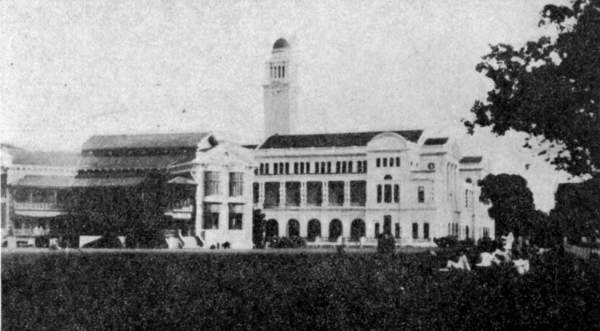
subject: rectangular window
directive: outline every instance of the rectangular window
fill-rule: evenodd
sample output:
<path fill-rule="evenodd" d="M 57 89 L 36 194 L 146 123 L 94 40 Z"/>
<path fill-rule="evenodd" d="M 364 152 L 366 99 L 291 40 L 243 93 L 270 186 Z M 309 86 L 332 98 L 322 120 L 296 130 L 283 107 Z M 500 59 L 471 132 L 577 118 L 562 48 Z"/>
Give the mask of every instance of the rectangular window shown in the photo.
<path fill-rule="evenodd" d="M 425 190 L 423 186 L 419 186 L 418 189 L 418 202 L 420 203 L 424 203 L 425 201 Z"/>
<path fill-rule="evenodd" d="M 203 229 L 219 229 L 219 224 L 220 204 L 216 203 L 204 203 L 203 218 L 204 218 L 203 223 Z"/>
<path fill-rule="evenodd" d="M 239 172 L 233 172 L 229 174 L 229 191 L 230 196 L 235 197 L 244 195 L 243 194 L 243 173 Z"/>
<path fill-rule="evenodd" d="M 318 174 L 319 174 L 319 162 L 316 162 L 314 163 L 315 167 L 315 173 Z"/>
<path fill-rule="evenodd" d="M 340 173 L 341 171 L 341 163 L 342 162 L 338 161 L 336 163 L 336 173 Z"/>
<path fill-rule="evenodd" d="M 242 204 L 229 204 L 229 229 L 232 230 L 240 230 L 242 229 L 243 217 L 243 209 L 244 205 Z"/>
<path fill-rule="evenodd" d="M 264 164 L 262 163 L 261 162 L 260 167 L 259 174 L 263 175 L 264 173 Z"/>
<path fill-rule="evenodd" d="M 358 161 L 357 164 L 357 173 L 361 173 L 362 171 L 362 161 Z"/>
<path fill-rule="evenodd" d="M 396 184 L 394 186 L 394 202 L 397 203 L 399 202 L 399 194 L 400 194 L 399 190 L 399 186 L 400 185 Z"/>
<path fill-rule="evenodd" d="M 392 167 L 394 166 L 394 160 L 395 159 L 391 158 L 389 160 L 389 166 Z"/>
<path fill-rule="evenodd" d="M 267 164 L 269 163 L 265 164 L 265 174 L 269 175 L 270 173 L 269 164 Z"/>
<path fill-rule="evenodd" d="M 384 215 L 384 216 L 383 228 L 384 234 L 391 234 L 391 216 L 389 215 Z"/>
<path fill-rule="evenodd" d="M 322 204 L 322 190 L 323 186 L 321 182 L 307 182 L 307 204 L 311 206 L 321 206 Z"/>
<path fill-rule="evenodd" d="M 424 223 L 423 226 L 423 238 L 425 239 L 429 239 L 429 223 Z"/>
<path fill-rule="evenodd" d="M 299 173 L 298 162 L 294 162 L 293 166 L 293 170 L 294 174 L 298 174 Z"/>
<path fill-rule="evenodd" d="M 381 203 L 382 199 L 382 187 L 381 185 L 377 185 L 377 203 Z"/>
<path fill-rule="evenodd" d="M 259 202 L 260 186 L 260 184 L 258 183 L 253 183 L 253 203 L 256 204 Z"/>
<path fill-rule="evenodd" d="M 306 173 L 310 173 L 310 163 L 308 162 L 306 162 Z"/>
<path fill-rule="evenodd" d="M 349 161 L 348 164 L 348 173 L 352 173 L 353 171 L 353 161 Z"/>
<path fill-rule="evenodd" d="M 301 162 L 300 165 L 300 174 L 304 174 L 305 172 L 305 166 L 304 162 Z"/>
<path fill-rule="evenodd" d="M 382 161 L 382 165 L 383 167 L 387 167 L 387 158 L 383 158 Z"/>
<path fill-rule="evenodd" d="M 280 200 L 280 183 L 278 182 L 266 182 L 265 185 L 265 190 L 264 194 L 265 194 L 264 208 L 273 208 L 279 206 Z"/>
<path fill-rule="evenodd" d="M 384 185 L 384 202 L 387 203 L 391 203 L 392 201 L 392 188 L 391 184 L 388 184 Z"/>
<path fill-rule="evenodd" d="M 329 198 L 329 204 L 332 206 L 342 206 L 344 202 L 344 182 L 342 181 L 332 181 L 328 183 L 329 191 L 328 190 Z"/>
<path fill-rule="evenodd" d="M 348 162 L 344 161 L 342 163 L 342 173 L 346 173 L 347 171 L 347 163 Z"/>
<path fill-rule="evenodd" d="M 331 162 L 327 162 L 327 173 L 330 174 L 332 169 L 331 169 L 332 167 Z"/>
<path fill-rule="evenodd" d="M 326 168 L 326 162 L 321 162 L 321 172 L 322 174 L 326 174 L 327 173 Z"/>
<path fill-rule="evenodd" d="M 273 165 L 274 171 L 274 175 L 277 175 L 278 173 L 279 167 L 278 163 L 274 163 L 274 167 Z"/>
<path fill-rule="evenodd" d="M 286 206 L 299 206 L 300 204 L 300 182 L 286 182 L 285 184 L 286 196 Z"/>
<path fill-rule="evenodd" d="M 469 206 L 469 191 L 467 190 L 465 190 L 465 207 L 468 208 Z"/>
<path fill-rule="evenodd" d="M 400 157 L 396 157 L 396 167 L 400 167 Z"/>
<path fill-rule="evenodd" d="M 377 158 L 376 161 L 376 167 L 380 167 L 381 160 L 379 159 L 381 158 Z"/>
<path fill-rule="evenodd" d="M 363 172 L 366 173 L 368 168 L 367 165 L 367 161 L 365 160 L 363 164 Z"/>
<path fill-rule="evenodd" d="M 351 181 L 350 184 L 350 193 L 351 205 L 354 206 L 365 206 L 366 202 L 366 181 Z"/>
<path fill-rule="evenodd" d="M 286 162 L 285 165 L 285 174 L 289 174 L 289 169 L 290 171 L 289 167 L 289 163 Z"/>
<path fill-rule="evenodd" d="M 219 179 L 220 173 L 215 171 L 206 171 L 205 174 L 204 186 L 205 195 L 207 196 L 220 194 L 220 190 Z"/>
<path fill-rule="evenodd" d="M 418 239 L 418 223 L 412 223 L 412 238 L 414 239 Z"/>

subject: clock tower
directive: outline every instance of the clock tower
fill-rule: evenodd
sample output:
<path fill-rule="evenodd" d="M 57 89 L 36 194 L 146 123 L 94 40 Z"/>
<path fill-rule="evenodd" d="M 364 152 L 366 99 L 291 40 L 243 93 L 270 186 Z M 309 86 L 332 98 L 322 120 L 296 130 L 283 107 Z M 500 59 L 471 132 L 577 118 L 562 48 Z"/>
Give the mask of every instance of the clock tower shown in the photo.
<path fill-rule="evenodd" d="M 275 134 L 291 134 L 291 125 L 296 109 L 296 72 L 292 61 L 290 45 L 286 39 L 280 38 L 274 43 L 271 58 L 266 63 L 266 82 L 263 86 L 264 90 L 264 114 L 265 136 L 267 138 Z"/>

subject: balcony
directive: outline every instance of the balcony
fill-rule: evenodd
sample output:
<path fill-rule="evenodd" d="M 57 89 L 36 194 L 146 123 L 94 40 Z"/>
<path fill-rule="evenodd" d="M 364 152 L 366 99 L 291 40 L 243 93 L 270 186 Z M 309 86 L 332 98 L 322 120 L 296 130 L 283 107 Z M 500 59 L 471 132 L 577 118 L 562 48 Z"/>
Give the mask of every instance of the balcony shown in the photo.
<path fill-rule="evenodd" d="M 12 229 L 13 235 L 16 236 L 44 236 L 49 234 L 49 229 L 46 229 L 41 227 L 38 227 L 34 228 L 18 228 Z"/>

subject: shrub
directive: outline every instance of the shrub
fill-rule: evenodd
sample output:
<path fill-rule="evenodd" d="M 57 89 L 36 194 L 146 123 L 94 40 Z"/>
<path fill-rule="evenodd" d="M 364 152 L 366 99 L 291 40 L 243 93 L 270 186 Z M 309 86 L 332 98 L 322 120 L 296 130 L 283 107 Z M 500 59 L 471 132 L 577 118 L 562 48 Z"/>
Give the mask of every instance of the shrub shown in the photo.
<path fill-rule="evenodd" d="M 457 246 L 458 244 L 458 238 L 455 236 L 445 236 L 447 237 L 434 238 L 433 240 L 436 245 L 441 248 L 453 248 Z"/>
<path fill-rule="evenodd" d="M 303 238 L 297 236 L 293 236 L 291 237 L 274 237 L 271 239 L 269 247 L 274 248 L 296 248 L 305 247 L 306 245 L 306 240 Z"/>
<path fill-rule="evenodd" d="M 498 248 L 502 247 L 502 244 L 498 241 L 492 239 L 488 237 L 482 237 L 484 238 L 480 238 L 477 242 L 477 247 L 478 251 L 483 252 L 491 252 L 497 249 Z"/>
<path fill-rule="evenodd" d="M 391 234 L 384 234 L 379 236 L 377 244 L 377 252 L 380 254 L 390 254 L 394 253 L 395 247 L 395 240 Z"/>

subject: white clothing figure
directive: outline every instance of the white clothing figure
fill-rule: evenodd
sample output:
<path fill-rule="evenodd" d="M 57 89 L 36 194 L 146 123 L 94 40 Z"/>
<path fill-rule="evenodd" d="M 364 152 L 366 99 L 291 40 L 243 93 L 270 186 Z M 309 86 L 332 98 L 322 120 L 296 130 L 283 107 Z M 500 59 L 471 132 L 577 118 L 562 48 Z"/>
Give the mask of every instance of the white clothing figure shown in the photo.
<path fill-rule="evenodd" d="M 458 262 L 451 261 L 453 260 L 448 260 L 446 268 L 450 269 L 452 268 L 462 270 L 470 271 L 471 269 L 470 265 L 467 258 L 465 254 L 463 254 L 459 257 Z"/>
<path fill-rule="evenodd" d="M 523 259 L 515 259 L 517 260 L 513 260 L 513 263 L 516 268 L 518 273 L 522 275 L 529 271 L 530 269 L 530 265 L 529 260 Z"/>
<path fill-rule="evenodd" d="M 476 264 L 476 266 L 481 267 L 489 267 L 493 264 L 500 264 L 500 260 L 494 255 L 490 253 L 486 252 L 484 252 L 480 254 L 481 263 Z"/>

